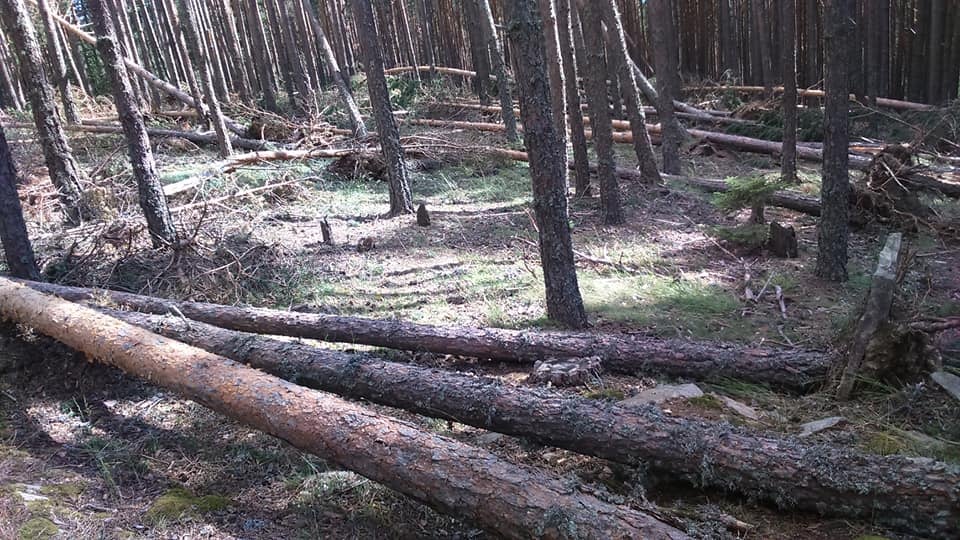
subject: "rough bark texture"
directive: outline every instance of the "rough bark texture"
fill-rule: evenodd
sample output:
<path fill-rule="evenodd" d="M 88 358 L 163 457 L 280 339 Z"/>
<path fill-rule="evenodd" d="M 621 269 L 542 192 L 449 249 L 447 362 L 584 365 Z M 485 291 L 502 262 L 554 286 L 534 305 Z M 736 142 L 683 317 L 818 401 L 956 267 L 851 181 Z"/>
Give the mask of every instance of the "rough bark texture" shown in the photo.
<path fill-rule="evenodd" d="M 567 131 L 564 62 L 560 52 L 557 11 L 554 0 L 537 0 L 543 28 L 545 58 L 548 68 L 551 97 L 552 114 L 563 149 L 562 157 L 564 161 L 562 174 L 566 177 L 567 168 L 566 163 L 566 147 Z"/>
<path fill-rule="evenodd" d="M 587 326 L 587 319 L 577 280 L 567 208 L 564 149 L 552 116 L 550 86 L 545 64 L 542 24 L 535 0 L 519 0 L 510 7 L 509 35 L 518 69 L 521 111 L 525 135 L 524 142 L 527 150 L 533 187 L 533 203 L 538 229 L 540 254 L 544 275 L 547 310 L 549 318 L 572 328 L 583 328 Z"/>
<path fill-rule="evenodd" d="M 800 390 L 808 388 L 824 377 L 831 363 L 826 354 L 817 351 L 752 348 L 736 345 L 657 339 L 640 336 L 584 333 L 532 332 L 490 328 L 442 327 L 397 321 L 224 306 L 212 304 L 174 301 L 119 292 L 78 288 L 30 282 L 31 288 L 75 301 L 99 301 L 104 298 L 116 304 L 152 313 L 165 314 L 176 308 L 188 318 L 234 330 L 385 347 L 406 350 L 431 352 L 527 363 L 548 358 L 597 356 L 601 358 L 605 369 L 626 373 L 646 372 L 706 379 L 730 377 Z"/>
<path fill-rule="evenodd" d="M 830 281 L 843 281 L 847 280 L 848 203 L 850 187 L 848 175 L 848 67 L 849 61 L 847 36 L 851 30 L 848 22 L 852 14 L 853 0 L 827 0 L 824 33 L 825 75 L 824 160 L 822 177 L 821 200 L 822 213 L 818 228 L 818 253 L 815 273 L 819 276 Z"/>
<path fill-rule="evenodd" d="M 2 124 L 0 127 L 0 240 L 8 269 L 13 276 L 25 279 L 40 280 L 40 273 L 28 235 L 17 190 L 18 179 L 14 162 L 8 146 Z"/>
<path fill-rule="evenodd" d="M 318 43 L 327 68 L 331 73 L 339 95 L 348 115 L 353 132 L 355 137 L 366 137 L 368 133 L 357 105 L 348 86 L 348 79 L 341 70 L 335 55 L 317 16 L 311 0 L 305 0 L 303 4 L 310 20 L 310 24 L 318 38 Z"/>
<path fill-rule="evenodd" d="M 392 113 L 384 72 L 383 59 L 379 46 L 372 7 L 369 0 L 350 0 L 358 30 L 362 37 L 360 41 L 364 57 L 368 88 L 378 130 L 378 134 L 387 168 L 389 187 L 390 208 L 389 215 L 394 216 L 414 212 L 411 193 L 399 137 L 399 131 Z"/>
<path fill-rule="evenodd" d="M 40 46 L 24 0 L 7 0 L 0 2 L 0 15 L 18 59 L 23 87 L 28 97 L 51 181 L 57 189 L 69 223 L 78 225 L 83 219 L 80 206 L 81 193 L 80 174 L 73 156 L 55 104 L 53 90 L 44 71 L 44 63 L 40 50 Z"/>
<path fill-rule="evenodd" d="M 797 131 L 797 107 L 795 31 L 796 0 L 779 0 L 780 4 L 782 27 L 782 42 L 781 46 L 783 86 L 784 90 L 782 98 L 783 104 L 783 129 L 781 161 L 781 177 L 784 182 L 797 183 L 796 159 Z"/>
<path fill-rule="evenodd" d="M 209 108 L 210 118 L 218 139 L 218 146 L 220 157 L 225 158 L 233 153 L 233 149 L 219 101 L 217 97 L 209 67 L 208 56 L 202 44 L 202 38 L 198 29 L 195 9 L 189 0 L 178 0 L 178 6 L 184 35 L 191 60 L 198 71 L 205 100 Z"/>
<path fill-rule="evenodd" d="M 679 150 L 684 135 L 674 115 L 674 100 L 679 98 L 679 69 L 677 59 L 677 47 L 676 32 L 671 11 L 671 4 L 661 0 L 650 0 L 648 3 L 650 27 L 653 43 L 653 52 L 655 71 L 657 75 L 657 92 L 659 103 L 655 102 L 664 130 L 664 135 L 661 150 L 663 158 L 663 171 L 669 174 L 681 174 Z"/>
<path fill-rule="evenodd" d="M 101 0 L 91 0 L 89 4 L 99 36 L 97 47 L 113 90 L 115 104 L 123 130 L 134 177 L 137 183 L 139 204 L 147 221 L 147 225 L 154 247 L 174 247 L 177 241 L 177 232 L 170 214 L 156 167 L 145 124 L 135 97 L 115 40 L 115 34 L 109 17 Z"/>
<path fill-rule="evenodd" d="M 493 16 L 488 0 L 477 0 L 480 11 L 480 24 L 486 37 L 491 59 L 498 84 L 498 91 L 501 107 L 501 115 L 505 128 L 506 137 L 509 142 L 514 142 L 518 140 L 516 120 L 513 110 L 513 101 L 503 54 L 503 50 L 499 41 Z"/>
<path fill-rule="evenodd" d="M 608 70 L 604 53 L 603 34 L 600 14 L 593 5 L 577 0 L 585 47 L 585 83 L 588 99 L 593 140 L 598 166 L 598 182 L 600 187 L 601 209 L 605 225 L 616 225 L 624 222 L 619 185 L 615 172 L 616 164 L 613 149 L 613 137 L 610 110 L 606 83 Z"/>
<path fill-rule="evenodd" d="M 92 310 L 40 294 L 22 285 L 0 278 L 0 315 L 22 323 L 100 361 L 167 388 L 212 409 L 383 484 L 444 512 L 469 520 L 508 539 L 533 537 L 688 538 L 684 534 L 645 514 L 603 502 L 592 496 L 583 494 L 558 477 L 531 467 L 514 465 L 489 453 L 445 437 L 422 432 L 402 423 L 327 394 L 295 385 L 221 357 L 159 336 Z"/>
<path fill-rule="evenodd" d="M 249 28 L 249 33 L 253 38 L 250 47 L 254 61 L 257 65 L 257 69 L 259 74 L 260 86 L 263 96 L 263 105 L 267 110 L 275 112 L 279 110 L 273 76 L 270 66 L 266 35 L 262 19 L 260 18 L 256 0 L 247 0 L 247 24 Z"/>
<path fill-rule="evenodd" d="M 469 41 L 472 63 L 476 75 L 472 80 L 474 90 L 481 104 L 486 105 L 490 103 L 490 96 L 488 90 L 491 86 L 490 81 L 491 61 L 486 39 L 482 27 L 474 23 L 481 17 L 481 8 L 478 0 L 466 0 L 463 4 L 463 15 Z"/>
<path fill-rule="evenodd" d="M 57 31 L 58 29 L 52 15 L 48 4 L 49 0 L 36 0 L 46 38 L 47 50 L 52 81 L 58 89 L 64 109 L 65 118 L 69 124 L 78 122 L 78 116 L 69 85 L 67 66 Z"/>
<path fill-rule="evenodd" d="M 109 311 L 111 315 L 150 330 L 224 356 L 304 386 L 503 433 L 630 465 L 641 464 L 698 486 L 717 488 L 774 502 L 784 508 L 813 511 L 840 517 L 875 518 L 878 522 L 919 534 L 945 534 L 957 528 L 936 515 L 956 516 L 958 493 L 949 489 L 960 481 L 960 470 L 936 463 L 918 464 L 903 456 L 871 456 L 824 444 L 806 444 L 790 437 L 774 436 L 725 424 L 685 419 L 667 415 L 654 406 L 631 407 L 551 391 L 506 385 L 498 380 L 386 361 L 371 355 L 349 354 L 233 331 L 171 317 L 151 316 L 133 312 Z"/>
<path fill-rule="evenodd" d="M 590 183 L 589 159 L 585 134 L 578 79 L 578 72 L 574 56 L 570 16 L 570 0 L 556 0 L 557 13 L 558 35 L 561 56 L 563 61 L 566 106 L 571 145 L 573 150 L 573 162 L 575 178 L 575 192 L 578 197 L 588 196 Z"/>
<path fill-rule="evenodd" d="M 607 60 L 614 63 L 631 128 L 634 149 L 644 181 L 651 184 L 660 183 L 661 180 L 650 137 L 646 127 L 646 120 L 630 61 L 623 27 L 615 0 L 603 0 L 598 7 L 602 13 L 602 19 L 607 29 Z"/>

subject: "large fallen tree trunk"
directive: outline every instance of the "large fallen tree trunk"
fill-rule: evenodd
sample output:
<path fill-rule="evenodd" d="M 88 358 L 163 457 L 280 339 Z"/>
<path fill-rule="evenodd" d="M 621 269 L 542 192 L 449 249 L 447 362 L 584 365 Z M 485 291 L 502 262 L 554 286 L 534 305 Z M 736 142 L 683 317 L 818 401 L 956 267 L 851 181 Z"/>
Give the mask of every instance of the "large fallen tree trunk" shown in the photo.
<path fill-rule="evenodd" d="M 583 357 L 599 357 L 607 369 L 625 373 L 648 372 L 702 379 L 730 377 L 803 391 L 821 380 L 830 366 L 830 359 L 823 352 L 804 350 L 783 350 L 622 335 L 582 333 L 534 332 L 490 328 L 444 327 L 398 321 L 229 306 L 192 302 L 181 302 L 114 291 L 87 289 L 24 281 L 34 289 L 75 301 L 107 301 L 146 312 L 160 314 L 179 312 L 188 318 L 225 328 L 261 334 L 270 334 L 356 344 L 529 363 L 550 358 Z"/>
<path fill-rule="evenodd" d="M 168 94 L 183 103 L 197 110 L 198 106 L 193 97 L 184 92 L 174 85 L 162 79 L 134 61 L 127 57 L 123 57 L 123 62 L 129 70 L 142 78 L 149 84 Z M 65 31 L 71 33 L 81 40 L 96 47 L 96 37 L 71 23 L 60 15 L 51 12 L 51 16 L 62 26 Z M 229 129 L 237 135 L 243 137 L 246 133 L 246 129 L 228 117 L 224 116 L 225 123 Z"/>
<path fill-rule="evenodd" d="M 878 97 L 876 100 L 877 105 L 902 110 L 918 110 L 923 111 L 936 109 L 932 105 L 887 98 Z M 688 87 L 683 90 L 690 91 L 715 90 L 741 92 L 746 93 L 763 93 L 769 90 L 761 86 L 703 86 L 701 87 Z M 798 95 L 808 97 L 824 97 L 825 93 L 821 90 L 799 89 Z M 773 88 L 774 92 L 783 93 L 783 86 Z M 857 101 L 855 94 L 850 94 L 849 99 L 852 101 Z"/>
<path fill-rule="evenodd" d="M 180 138 L 198 145 L 213 145 L 217 144 L 216 134 L 212 133 L 204 133 L 156 128 L 147 128 L 148 136 L 162 138 Z M 63 126 L 66 130 L 90 133 L 111 134 L 123 134 L 121 126 L 112 124 L 90 123 L 72 124 Z M 230 137 L 233 146 L 243 149 L 257 151 L 266 149 L 268 146 L 266 142 L 238 137 Z M 12 128 L 33 129 L 33 124 L 19 122 L 6 125 Z"/>
<path fill-rule="evenodd" d="M 295 385 L 213 354 L 148 332 L 79 305 L 44 295 L 18 283 L 0 278 L 0 315 L 56 339 L 100 361 L 174 391 L 231 418 L 272 435 L 423 502 L 440 511 L 474 522 L 507 538 L 688 538 L 685 534 L 639 511 L 609 504 L 577 491 L 570 483 L 536 468 L 511 464 L 490 453 L 444 437 L 425 432 L 327 394 Z"/>
<path fill-rule="evenodd" d="M 655 407 L 628 407 L 554 392 L 506 385 L 497 380 L 381 360 L 374 356 L 342 353 L 170 317 L 112 310 L 107 313 L 131 323 L 312 388 L 516 436 L 629 465 L 645 464 L 699 486 L 723 489 L 773 502 L 784 508 L 817 511 L 831 516 L 871 519 L 919 534 L 947 534 L 936 515 L 957 515 L 957 493 L 950 494 L 950 486 L 960 484 L 960 472 L 935 463 L 918 464 L 905 457 L 863 455 L 830 445 L 805 444 L 794 439 L 768 436 L 724 424 L 686 420 L 666 415 Z M 942 475 L 942 481 L 929 483 L 929 475 Z"/>

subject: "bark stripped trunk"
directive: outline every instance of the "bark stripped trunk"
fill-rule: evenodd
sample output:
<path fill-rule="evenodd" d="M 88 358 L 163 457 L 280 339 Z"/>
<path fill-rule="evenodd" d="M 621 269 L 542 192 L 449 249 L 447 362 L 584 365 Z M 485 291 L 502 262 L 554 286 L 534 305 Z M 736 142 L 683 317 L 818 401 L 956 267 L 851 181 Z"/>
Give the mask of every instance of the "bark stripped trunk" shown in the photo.
<path fill-rule="evenodd" d="M 54 93 L 45 72 L 39 43 L 24 0 L 0 1 L 0 15 L 18 58 L 22 82 L 30 103 L 34 121 L 43 151 L 50 178 L 56 188 L 68 222 L 72 224 L 79 224 L 82 220 L 80 175 L 54 102 Z"/>
<path fill-rule="evenodd" d="M 585 536 L 623 538 L 689 538 L 684 534 L 645 514 L 603 502 L 593 496 L 577 493 L 558 477 L 535 468 L 510 464 L 490 453 L 441 436 L 430 434 L 327 394 L 294 385 L 222 357 L 156 335 L 81 306 L 69 304 L 0 277 L 0 314 L 28 326 L 100 361 L 167 388 L 227 416 L 383 484 L 446 513 L 467 519 L 506 538 L 525 538 L 532 534 L 562 539 L 570 528 Z"/>
<path fill-rule="evenodd" d="M 39 283 L 28 283 L 34 289 L 75 301 L 100 301 L 104 298 L 116 304 L 152 313 L 165 314 L 176 308 L 188 318 L 233 330 L 384 347 L 405 350 L 441 353 L 526 363 L 552 358 L 600 356 L 605 368 L 622 373 L 647 372 L 704 379 L 727 377 L 801 390 L 818 382 L 826 373 L 832 361 L 824 353 L 816 351 L 768 349 L 632 336 L 584 333 L 532 332 L 490 328 L 442 327 L 406 322 L 236 307 L 190 302 L 180 302 L 119 292 L 78 288 Z"/>
<path fill-rule="evenodd" d="M 585 82 L 589 107 L 594 147 L 598 164 L 598 182 L 600 187 L 601 209 L 605 225 L 623 224 L 624 220 L 618 181 L 615 174 L 616 164 L 613 149 L 613 139 L 611 117 L 606 83 L 608 70 L 604 52 L 602 24 L 600 14 L 593 6 L 582 0 L 576 0 L 584 39 L 585 53 Z"/>
<path fill-rule="evenodd" d="M 24 219 L 17 189 L 19 183 L 15 166 L 5 135 L 2 124 L 0 124 L 0 239 L 8 268 L 13 276 L 25 279 L 40 280 L 40 272 L 36 262 Z"/>
<path fill-rule="evenodd" d="M 805 444 L 794 439 L 716 423 L 672 417 L 653 407 L 630 407 L 543 390 L 509 385 L 493 379 L 386 361 L 371 355 L 347 354 L 171 318 L 126 311 L 106 311 L 112 316 L 299 384 L 357 400 L 364 400 L 523 438 L 628 465 L 643 465 L 698 486 L 718 488 L 774 502 L 783 508 L 812 511 L 840 517 L 876 518 L 878 522 L 920 534 L 947 534 L 944 518 L 934 518 L 934 526 L 928 526 L 931 516 L 957 514 L 950 504 L 959 497 L 948 490 L 960 481 L 960 471 L 947 472 L 928 489 L 928 474 L 937 474 L 944 464 L 912 464 L 909 457 L 859 454 L 834 445 Z M 857 481 L 836 481 L 837 469 Z"/>
<path fill-rule="evenodd" d="M 518 70 L 521 110 L 525 134 L 524 141 L 528 155 L 533 186 L 533 203 L 538 228 L 540 256 L 544 274 L 546 303 L 549 318 L 571 328 L 583 328 L 587 326 L 587 318 L 577 280 L 567 208 L 566 161 L 563 157 L 565 150 L 552 117 L 550 82 L 545 68 L 544 35 L 536 0 L 519 0 L 511 5 L 509 34 Z"/>
<path fill-rule="evenodd" d="M 174 247 L 177 242 L 177 232 L 170 214 L 157 171 L 144 120 L 136 100 L 116 42 L 114 30 L 102 0 L 90 0 L 89 4 L 96 29 L 100 36 L 97 43 L 97 47 L 103 61 L 104 67 L 113 89 L 115 106 L 123 129 L 134 177 L 138 187 L 139 203 L 147 222 L 147 227 L 154 247 Z"/>
<path fill-rule="evenodd" d="M 826 0 L 824 41 L 825 61 L 824 154 L 821 200 L 822 213 L 818 227 L 818 253 L 815 274 L 830 281 L 843 281 L 847 280 L 848 202 L 850 187 L 848 175 L 848 84 L 848 34 L 851 30 L 848 20 L 852 17 L 853 0 Z"/>
<path fill-rule="evenodd" d="M 382 57 L 376 30 L 372 6 L 369 0 L 351 0 L 355 21 L 362 36 L 361 47 L 364 57 L 370 99 L 377 125 L 379 137 L 388 172 L 390 207 L 389 215 L 393 217 L 413 212 L 412 198 L 401 146 L 399 139 L 399 131 L 391 110 Z"/>

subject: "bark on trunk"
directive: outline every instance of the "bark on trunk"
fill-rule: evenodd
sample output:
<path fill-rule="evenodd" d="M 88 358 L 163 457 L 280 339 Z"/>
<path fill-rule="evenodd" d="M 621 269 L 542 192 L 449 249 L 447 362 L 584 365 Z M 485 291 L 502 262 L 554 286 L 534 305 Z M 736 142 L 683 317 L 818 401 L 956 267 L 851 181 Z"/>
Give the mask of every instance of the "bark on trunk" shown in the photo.
<path fill-rule="evenodd" d="M 781 177 L 784 182 L 791 183 L 797 183 L 796 159 L 797 131 L 797 98 L 796 75 L 795 30 L 795 10 L 796 0 L 780 0 L 782 31 L 781 55 L 782 59 L 782 74 L 784 89 L 783 98 L 783 112 L 784 116 L 781 161 Z"/>
<path fill-rule="evenodd" d="M 0 16 L 18 58 L 22 83 L 30 103 L 34 121 L 43 151 L 50 178 L 57 190 L 68 222 L 77 225 L 82 221 L 80 173 L 75 162 L 60 118 L 55 105 L 53 91 L 43 68 L 44 64 L 40 50 L 40 46 L 24 0 L 0 1 Z"/>
<path fill-rule="evenodd" d="M 848 146 L 848 35 L 851 30 L 848 21 L 852 15 L 853 0 L 827 0 L 825 22 L 825 79 L 824 158 L 821 193 L 822 214 L 818 226 L 818 253 L 815 274 L 830 281 L 845 281 L 847 277 L 847 258 L 849 199 Z"/>
<path fill-rule="evenodd" d="M 182 27 L 191 59 L 200 76 L 200 81 L 206 102 L 209 108 L 211 122 L 217 135 L 219 154 L 221 158 L 227 157 L 233 153 L 230 137 L 227 131 L 225 120 L 216 93 L 210 71 L 208 56 L 203 46 L 202 39 L 198 29 L 195 8 L 189 0 L 178 0 L 178 5 Z"/>
<path fill-rule="evenodd" d="M 823 352 L 804 350 L 784 350 L 630 336 L 584 333 L 532 332 L 490 328 L 442 327 L 405 322 L 248 308 L 189 302 L 180 302 L 113 291 L 96 290 L 29 282 L 31 288 L 75 301 L 98 301 L 103 298 L 120 305 L 152 313 L 165 314 L 175 308 L 191 319 L 234 330 L 385 347 L 529 363 L 553 357 L 600 357 L 605 368 L 624 373 L 646 372 L 705 379 L 728 377 L 800 390 L 811 387 L 825 375 L 832 361 Z"/>
<path fill-rule="evenodd" d="M 322 55 L 332 76 L 343 105 L 347 112 L 353 134 L 356 138 L 366 137 L 368 133 L 362 117 L 348 85 L 349 78 L 342 72 L 338 63 L 336 57 L 317 16 L 311 0 L 304 0 L 303 4 L 309 18 L 310 23 L 317 36 Z"/>
<path fill-rule="evenodd" d="M 480 24 L 486 37 L 491 59 L 498 84 L 498 91 L 501 107 L 501 117 L 505 127 L 506 138 L 510 143 L 518 140 L 516 120 L 513 110 L 513 102 L 502 48 L 498 38 L 493 16 L 488 0 L 477 0 L 480 10 Z"/>
<path fill-rule="evenodd" d="M 599 8 L 602 13 L 602 19 L 607 29 L 607 57 L 609 61 L 614 62 L 626 108 L 633 137 L 633 146 L 645 183 L 656 184 L 661 182 L 660 176 L 649 134 L 646 128 L 646 121 L 636 82 L 631 69 L 623 27 L 615 0 L 603 0 Z"/>
<path fill-rule="evenodd" d="M 598 182 L 600 187 L 601 209 L 605 225 L 615 225 L 622 224 L 624 220 L 618 181 L 615 173 L 616 165 L 613 149 L 613 136 L 606 80 L 608 71 L 604 51 L 602 25 L 600 14 L 594 7 L 581 0 L 576 0 L 585 43 L 585 82 L 589 106 L 594 146 L 598 165 Z"/>
<path fill-rule="evenodd" d="M 16 277 L 33 280 L 40 280 L 40 273 L 36 261 L 23 216 L 17 188 L 19 183 L 15 166 L 4 132 L 3 125 L 0 123 L 0 240 L 7 265 L 11 274 Z"/>
<path fill-rule="evenodd" d="M 681 166 L 679 150 L 684 136 L 674 115 L 673 101 L 679 98 L 679 69 L 676 57 L 676 32 L 669 3 L 662 0 L 651 0 L 648 4 L 652 37 L 655 69 L 657 76 L 657 95 L 659 102 L 655 101 L 664 130 L 664 135 L 661 150 L 663 158 L 663 171 L 669 174 L 681 174 Z"/>
<path fill-rule="evenodd" d="M 256 62 L 260 82 L 260 86 L 263 96 L 263 105 L 268 111 L 277 112 L 279 108 L 277 103 L 276 88 L 272 71 L 270 67 L 269 54 L 265 29 L 258 9 L 256 0 L 247 0 L 247 23 L 252 40 L 250 47 L 253 54 L 252 61 Z"/>
<path fill-rule="evenodd" d="M 575 194 L 579 197 L 589 196 L 590 182 L 589 159 L 586 138 L 584 132 L 584 124 L 578 80 L 578 72 L 574 56 L 570 16 L 570 0 L 556 0 L 559 46 L 563 64 L 564 73 L 565 95 L 571 145 L 573 150 L 573 161 L 575 177 Z"/>
<path fill-rule="evenodd" d="M 57 28 L 52 16 L 47 0 L 37 0 L 37 4 L 45 34 L 47 46 L 47 54 L 52 81 L 58 89 L 64 109 L 66 121 L 71 124 L 77 122 L 78 116 L 69 85 L 67 66 L 59 37 L 57 33 Z"/>
<path fill-rule="evenodd" d="M 387 168 L 389 187 L 390 208 L 389 215 L 393 217 L 414 211 L 408 178 L 403 158 L 403 153 L 399 138 L 399 131 L 391 110 L 382 57 L 370 0 L 351 0 L 355 20 L 360 32 L 365 37 L 361 40 L 361 48 L 364 56 L 369 94 L 377 125 L 380 142 Z"/>
<path fill-rule="evenodd" d="M 592 496 L 578 493 L 558 477 L 531 467 L 510 464 L 487 452 L 444 437 L 426 433 L 330 395 L 294 385 L 222 357 L 156 335 L 81 306 L 73 305 L 39 293 L 0 277 L 0 314 L 28 326 L 100 361 L 170 389 L 227 416 L 282 439 L 296 447 L 343 466 L 444 512 L 472 521 L 485 528 L 509 538 L 545 537 L 564 538 L 570 529 L 591 537 L 636 538 L 688 538 L 685 534 L 641 512 L 605 503 Z"/>
<path fill-rule="evenodd" d="M 521 109 L 525 134 L 524 143 L 527 149 L 533 186 L 533 202 L 539 238 L 539 249 L 544 275 L 546 300 L 548 317 L 570 328 L 583 328 L 587 326 L 587 318 L 577 280 L 567 208 L 566 160 L 562 158 L 565 151 L 552 116 L 550 82 L 545 68 L 544 37 L 536 0 L 519 0 L 511 4 L 509 33 L 515 60 L 517 64 Z"/>
<path fill-rule="evenodd" d="M 177 232 L 168 208 L 156 167 L 143 117 L 138 106 L 116 43 L 114 31 L 102 0 L 91 0 L 90 5 L 93 19 L 99 35 L 97 46 L 113 90 L 115 104 L 123 130 L 134 177 L 138 187 L 139 203 L 147 222 L 147 226 L 154 247 L 174 247 L 177 242 Z"/>
<path fill-rule="evenodd" d="M 538 5 L 543 27 L 545 59 L 548 67 L 549 79 L 549 89 L 551 93 L 551 102 L 553 118 L 562 151 L 559 157 L 562 161 L 561 173 L 566 186 L 567 180 L 567 130 L 564 64 L 560 51 L 557 11 L 554 0 L 538 0 Z"/>
<path fill-rule="evenodd" d="M 497 380 L 386 361 L 371 355 L 355 355 L 233 331 L 171 317 L 152 316 L 128 311 L 107 311 L 111 315 L 163 335 L 227 357 L 303 386 L 334 393 L 355 400 L 364 400 L 519 437 L 624 464 L 646 466 L 701 487 L 717 488 L 770 501 L 784 508 L 811 511 L 841 517 L 877 518 L 878 522 L 920 534 L 946 534 L 943 518 L 928 528 L 928 520 L 939 513 L 956 514 L 950 503 L 959 497 L 948 489 L 960 481 L 960 471 L 948 469 L 942 464 L 913 465 L 908 457 L 895 456 L 884 457 L 853 453 L 838 446 L 810 444 L 727 425 L 667 416 L 655 407 L 631 407 L 542 390 L 507 385 Z M 948 471 L 927 491 L 927 476 L 943 469 Z M 846 479 L 837 482 L 836 470 L 844 471 Z"/>

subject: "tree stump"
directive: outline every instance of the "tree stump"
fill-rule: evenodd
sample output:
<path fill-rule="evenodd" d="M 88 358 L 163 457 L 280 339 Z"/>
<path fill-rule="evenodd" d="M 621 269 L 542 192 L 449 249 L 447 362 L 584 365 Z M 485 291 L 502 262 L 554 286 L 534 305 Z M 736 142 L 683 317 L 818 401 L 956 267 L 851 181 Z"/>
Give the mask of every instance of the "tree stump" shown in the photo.
<path fill-rule="evenodd" d="M 536 362 L 533 371 L 528 378 L 529 382 L 550 384 L 552 386 L 576 386 L 581 385 L 600 375 L 603 371 L 600 357 L 593 356 L 582 358 L 550 358 Z"/>
<path fill-rule="evenodd" d="M 798 243 L 795 230 L 792 226 L 783 226 L 775 221 L 770 223 L 767 244 L 767 249 L 773 254 L 778 257 L 785 258 L 798 258 Z"/>
<path fill-rule="evenodd" d="M 322 242 L 324 244 L 332 246 L 334 245 L 332 234 L 332 230 L 326 218 L 325 217 L 321 223 L 320 223 Z"/>
<path fill-rule="evenodd" d="M 425 203 L 421 202 L 418 207 L 416 214 L 417 218 L 417 225 L 422 227 L 426 227 L 431 225 L 431 221 L 429 213 L 426 207 Z"/>

